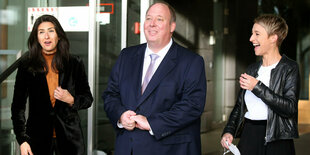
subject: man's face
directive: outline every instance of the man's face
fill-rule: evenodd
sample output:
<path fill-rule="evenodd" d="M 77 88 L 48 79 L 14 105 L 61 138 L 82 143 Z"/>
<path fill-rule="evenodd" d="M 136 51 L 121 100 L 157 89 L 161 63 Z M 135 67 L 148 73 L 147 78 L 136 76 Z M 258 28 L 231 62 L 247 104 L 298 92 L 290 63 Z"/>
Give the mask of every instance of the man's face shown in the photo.
<path fill-rule="evenodd" d="M 148 43 L 151 48 L 157 48 L 161 49 L 162 48 L 169 43 L 170 39 L 171 39 L 172 33 L 175 29 L 176 24 L 175 23 L 175 22 L 170 23 L 171 17 L 169 10 L 169 9 L 166 5 L 162 4 L 155 4 L 148 10 L 144 24 L 144 32 Z"/>

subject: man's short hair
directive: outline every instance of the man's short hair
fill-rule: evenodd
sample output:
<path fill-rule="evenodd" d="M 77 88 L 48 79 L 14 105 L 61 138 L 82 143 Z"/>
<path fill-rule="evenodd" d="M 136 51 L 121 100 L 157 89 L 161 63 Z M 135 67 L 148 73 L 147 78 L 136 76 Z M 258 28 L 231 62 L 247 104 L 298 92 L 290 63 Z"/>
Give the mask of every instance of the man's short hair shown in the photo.
<path fill-rule="evenodd" d="M 171 16 L 170 23 L 170 24 L 174 22 L 176 22 L 176 14 L 174 8 L 168 3 L 163 1 L 159 1 L 159 2 L 154 3 L 151 5 L 149 7 L 146 12 L 147 13 L 152 6 L 156 4 L 162 4 L 167 6 L 169 10 Z"/>

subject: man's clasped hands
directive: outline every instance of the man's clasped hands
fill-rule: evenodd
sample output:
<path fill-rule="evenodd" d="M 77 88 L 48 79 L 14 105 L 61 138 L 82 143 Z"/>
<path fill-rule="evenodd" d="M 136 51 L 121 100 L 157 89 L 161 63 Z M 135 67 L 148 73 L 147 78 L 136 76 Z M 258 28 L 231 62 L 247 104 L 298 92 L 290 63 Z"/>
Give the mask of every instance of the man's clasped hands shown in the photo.
<path fill-rule="evenodd" d="M 129 110 L 125 112 L 121 115 L 119 122 L 126 130 L 133 130 L 134 128 L 138 128 L 142 130 L 147 130 L 149 131 L 151 129 L 147 119 L 145 116 L 141 115 L 137 115 L 134 111 Z"/>

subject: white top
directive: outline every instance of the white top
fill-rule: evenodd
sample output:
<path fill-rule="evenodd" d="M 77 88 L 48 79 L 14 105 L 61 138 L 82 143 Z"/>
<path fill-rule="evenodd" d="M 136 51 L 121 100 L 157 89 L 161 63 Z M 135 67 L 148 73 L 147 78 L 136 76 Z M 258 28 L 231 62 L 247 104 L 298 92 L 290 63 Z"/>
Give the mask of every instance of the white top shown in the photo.
<path fill-rule="evenodd" d="M 268 108 L 266 104 L 259 98 L 252 93 L 252 92 L 248 90 L 247 89 L 244 97 L 246 105 L 248 110 L 245 114 L 245 117 L 251 120 L 267 120 L 268 112 Z M 269 66 L 261 66 L 258 72 L 258 76 L 256 79 L 260 81 L 265 85 L 268 87 L 269 87 L 270 78 L 271 70 L 275 68 L 278 63 L 278 62 L 274 64 Z"/>
<path fill-rule="evenodd" d="M 168 53 L 169 50 L 172 44 L 172 38 L 169 43 L 162 49 L 156 53 L 153 52 L 148 46 L 148 44 L 145 52 L 143 68 L 143 73 L 142 75 L 141 86 L 144 80 L 145 75 L 149 65 L 150 65 L 151 61 L 151 59 L 150 55 L 153 54 L 157 54 L 159 57 L 156 59 L 154 67 L 154 74 L 167 53 Z"/>

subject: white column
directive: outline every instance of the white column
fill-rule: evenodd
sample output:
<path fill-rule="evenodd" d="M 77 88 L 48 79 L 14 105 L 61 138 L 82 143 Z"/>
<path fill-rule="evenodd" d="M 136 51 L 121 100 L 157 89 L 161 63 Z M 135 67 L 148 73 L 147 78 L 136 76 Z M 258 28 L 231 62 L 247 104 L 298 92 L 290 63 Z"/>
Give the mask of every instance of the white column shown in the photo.
<path fill-rule="evenodd" d="M 96 39 L 96 11 L 97 7 L 96 2 L 98 5 L 98 2 L 93 0 L 89 0 L 89 20 L 88 45 L 88 78 L 90 87 L 92 94 L 94 94 L 95 84 L 95 67 Z M 87 135 L 87 155 L 92 155 L 93 149 L 93 129 L 94 125 L 93 120 L 94 120 L 93 116 L 94 112 L 94 105 L 89 108 L 88 107 Z"/>
<path fill-rule="evenodd" d="M 127 4 L 127 0 L 122 0 L 122 6 L 121 21 L 121 49 L 125 48 L 127 44 L 127 7 L 128 9 Z"/>

